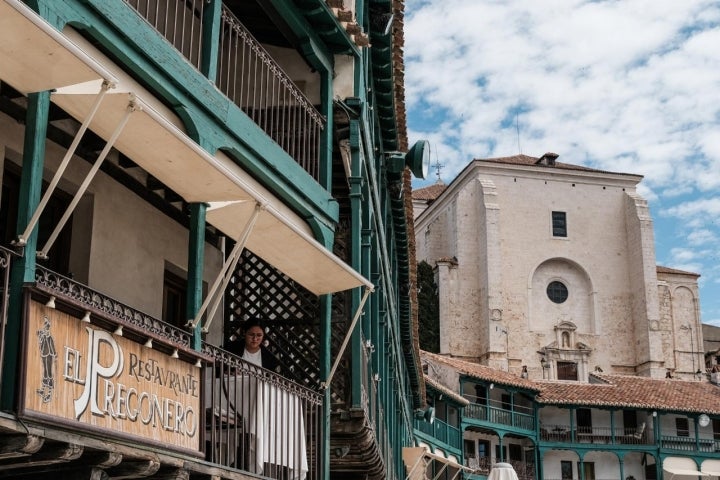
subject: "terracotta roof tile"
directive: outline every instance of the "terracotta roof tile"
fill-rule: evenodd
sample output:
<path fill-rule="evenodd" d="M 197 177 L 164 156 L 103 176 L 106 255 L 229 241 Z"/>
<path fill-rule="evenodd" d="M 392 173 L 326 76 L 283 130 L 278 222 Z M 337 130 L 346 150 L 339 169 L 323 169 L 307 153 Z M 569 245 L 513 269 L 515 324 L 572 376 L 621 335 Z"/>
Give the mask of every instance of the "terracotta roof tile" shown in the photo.
<path fill-rule="evenodd" d="M 539 158 L 521 154 L 513 156 L 484 159 L 474 159 L 474 161 L 492 163 L 498 163 L 514 165 L 534 166 L 540 168 L 551 169 L 570 170 L 592 172 L 600 173 L 623 174 L 619 172 L 613 172 L 586 167 L 578 165 L 569 164 L 555 161 L 554 165 L 537 164 Z"/>
<path fill-rule="evenodd" d="M 525 380 L 513 374 L 459 359 L 421 351 L 422 359 L 444 364 L 453 368 L 460 373 L 481 380 L 493 382 L 500 385 L 514 386 L 537 392 L 536 401 L 541 404 L 550 405 L 580 405 L 600 407 L 634 408 L 653 410 L 702 413 L 720 416 L 720 387 L 705 381 L 686 381 L 675 379 L 658 379 L 634 376 L 594 373 L 590 375 L 591 383 L 539 380 Z"/>
<path fill-rule="evenodd" d="M 436 380 L 433 379 L 427 375 L 425 375 L 425 382 L 434 389 L 450 398 L 459 405 L 465 406 L 471 403 L 468 400 L 458 394 Z"/>
<path fill-rule="evenodd" d="M 716 415 L 720 414 L 720 387 L 705 381 L 685 381 L 674 379 L 656 379 L 623 375 L 591 374 L 591 379 L 603 383 L 537 382 L 542 390 L 536 399 L 539 403 L 557 405 L 565 404 L 594 406 L 623 407 L 658 410 L 706 413 Z"/>
<path fill-rule="evenodd" d="M 656 268 L 658 273 L 676 274 L 683 275 L 687 275 L 691 276 L 700 277 L 700 275 L 692 272 L 675 269 L 658 265 Z"/>
<path fill-rule="evenodd" d="M 461 373 L 477 379 L 488 381 L 501 385 L 513 386 L 535 391 L 539 391 L 540 387 L 536 382 L 522 378 L 517 375 L 502 371 L 478 364 L 443 355 L 434 354 L 429 352 L 421 351 L 422 359 L 445 364 L 449 366 Z"/>
<path fill-rule="evenodd" d="M 442 194 L 448 186 L 443 183 L 438 182 L 432 185 L 417 189 L 412 190 L 412 198 L 415 200 L 423 200 L 430 201 L 434 200 Z"/>

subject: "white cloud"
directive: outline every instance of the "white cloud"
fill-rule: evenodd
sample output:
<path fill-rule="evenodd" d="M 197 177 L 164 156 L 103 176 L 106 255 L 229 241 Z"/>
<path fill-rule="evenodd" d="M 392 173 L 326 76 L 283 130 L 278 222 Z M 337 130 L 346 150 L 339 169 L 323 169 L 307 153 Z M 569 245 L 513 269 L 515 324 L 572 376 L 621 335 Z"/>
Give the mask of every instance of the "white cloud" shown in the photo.
<path fill-rule="evenodd" d="M 702 272 L 703 296 L 716 302 L 715 317 L 720 316 L 720 269 L 715 268 L 720 250 L 720 194 L 720 102 L 720 3 L 715 0 L 626 0 L 622 1 L 546 0 L 539 2 L 520 0 L 406 0 L 406 101 L 408 105 L 411 141 L 428 136 L 436 147 L 444 181 L 449 182 L 472 159 L 523 153 L 538 156 L 547 151 L 559 152 L 561 161 L 645 176 L 639 190 L 650 202 L 658 233 L 658 259 L 665 258 L 676 268 Z"/>

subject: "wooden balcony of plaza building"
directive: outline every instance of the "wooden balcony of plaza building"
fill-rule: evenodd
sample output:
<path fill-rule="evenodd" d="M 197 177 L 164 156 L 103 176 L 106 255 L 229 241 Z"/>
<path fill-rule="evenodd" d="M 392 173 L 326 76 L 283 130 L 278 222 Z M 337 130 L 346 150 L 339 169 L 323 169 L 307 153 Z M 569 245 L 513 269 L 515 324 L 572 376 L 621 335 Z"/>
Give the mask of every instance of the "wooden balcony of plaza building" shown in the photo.
<path fill-rule="evenodd" d="M 405 219 L 373 207 L 391 205 L 374 165 L 361 165 L 358 145 L 352 153 L 370 198 L 351 208 L 346 153 L 336 148 L 338 138 L 360 140 L 362 111 L 376 100 L 338 106 L 332 93 L 346 97 L 349 91 L 335 89 L 327 57 L 359 54 L 357 45 L 325 2 L 296 7 L 293 2 L 241 2 L 107 1 L 27 2 L 0 0 L 0 109 L 3 194 L 1 212 L 2 330 L 0 477 L 34 479 L 55 471 L 59 478 L 326 478 L 330 469 L 378 478 L 400 469 L 399 453 L 392 456 L 411 428 L 412 352 L 393 335 L 406 335 L 409 323 L 397 324 L 409 294 L 395 285 L 406 277 L 394 270 L 408 256 L 393 228 Z M 228 340 L 253 316 L 267 321 L 267 349 L 279 364 L 278 372 L 255 367 L 227 348 Z M 374 285 L 351 266 L 363 263 L 382 286 L 343 356 L 343 341 Z M 393 234 L 375 250 L 373 263 L 359 259 L 361 228 L 375 237 Z M 341 362 L 333 378 L 328 376 L 331 359 Z M 327 124 L 337 112 L 339 119 L 330 132 Z M 381 314 L 388 333 L 375 327 Z M 370 152 L 378 138 L 364 137 Z"/>

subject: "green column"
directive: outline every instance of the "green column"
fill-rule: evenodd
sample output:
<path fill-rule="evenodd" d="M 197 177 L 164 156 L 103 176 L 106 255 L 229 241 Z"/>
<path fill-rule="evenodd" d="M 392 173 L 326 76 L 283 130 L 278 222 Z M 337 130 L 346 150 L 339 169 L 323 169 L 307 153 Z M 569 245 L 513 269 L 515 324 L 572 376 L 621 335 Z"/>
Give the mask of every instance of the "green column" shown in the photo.
<path fill-rule="evenodd" d="M 186 310 L 186 315 L 188 319 L 193 319 L 196 315 L 200 308 L 203 300 L 202 295 L 204 260 L 205 233 L 206 223 L 206 212 L 207 206 L 203 203 L 194 203 L 189 205 L 190 211 L 190 224 L 188 254 L 188 268 Z M 200 321 L 193 331 L 192 347 L 199 352 L 202 348 L 201 323 Z"/>
<path fill-rule="evenodd" d="M 18 204 L 18 216 L 16 232 L 18 235 L 24 231 L 40 201 L 50 100 L 50 91 L 29 94 L 24 139 L 22 173 Z M 36 263 L 37 225 L 28 237 L 23 257 L 15 262 L 11 272 L 8 316 L 5 332 L 5 349 L 3 361 L 2 394 L 0 398 L 0 407 L 4 410 L 13 410 L 15 401 L 21 326 L 23 311 L 23 285 L 34 282 L 34 275 Z"/>
<path fill-rule="evenodd" d="M 321 436 L 317 441 L 317 451 L 321 456 L 319 460 L 319 480 L 325 480 L 330 478 L 330 461 L 329 457 L 330 451 L 331 411 L 331 389 L 329 385 L 323 392 L 320 432 Z M 332 362 L 331 355 L 331 325 L 332 311 L 331 307 L 332 299 L 332 295 L 322 295 L 320 299 L 320 378 L 327 379 L 330 372 Z"/>
<path fill-rule="evenodd" d="M 215 83 L 217 75 L 218 62 L 219 54 L 222 4 L 222 0 L 206 0 L 207 4 L 203 10 L 202 29 L 201 71 L 211 82 Z"/>
<path fill-rule="evenodd" d="M 321 100 L 320 113 L 326 120 L 325 126 L 321 133 L 320 139 L 319 156 L 319 182 L 327 191 L 332 192 L 332 163 L 333 157 L 332 153 L 333 147 L 333 99 L 332 76 L 332 71 L 321 71 L 321 89 L 320 94 Z"/>
<path fill-rule="evenodd" d="M 352 172 L 349 179 L 350 189 L 351 222 L 350 235 L 351 267 L 357 270 L 361 269 L 362 188 L 362 171 L 359 147 L 361 139 L 359 122 L 355 119 L 351 119 L 350 126 L 351 168 Z M 361 352 L 362 345 L 361 338 L 361 327 L 359 323 L 352 332 L 351 343 L 351 370 L 359 374 L 352 374 L 351 403 L 352 407 L 358 408 L 362 407 L 362 397 L 361 390 L 362 382 L 367 380 L 360 377 L 362 357 Z M 360 304 L 361 289 L 354 288 L 351 295 L 351 310 L 353 314 Z"/>

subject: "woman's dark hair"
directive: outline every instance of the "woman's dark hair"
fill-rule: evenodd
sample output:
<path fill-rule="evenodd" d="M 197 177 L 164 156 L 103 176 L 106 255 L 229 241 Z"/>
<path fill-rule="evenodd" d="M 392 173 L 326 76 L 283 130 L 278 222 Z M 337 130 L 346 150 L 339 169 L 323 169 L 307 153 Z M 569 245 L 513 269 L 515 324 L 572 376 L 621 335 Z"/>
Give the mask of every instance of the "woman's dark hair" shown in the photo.
<path fill-rule="evenodd" d="M 243 330 L 246 332 L 251 328 L 256 326 L 262 329 L 264 334 L 265 332 L 265 324 L 260 318 L 252 317 L 245 321 L 243 325 Z"/>

